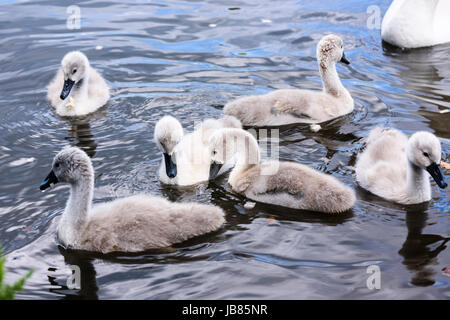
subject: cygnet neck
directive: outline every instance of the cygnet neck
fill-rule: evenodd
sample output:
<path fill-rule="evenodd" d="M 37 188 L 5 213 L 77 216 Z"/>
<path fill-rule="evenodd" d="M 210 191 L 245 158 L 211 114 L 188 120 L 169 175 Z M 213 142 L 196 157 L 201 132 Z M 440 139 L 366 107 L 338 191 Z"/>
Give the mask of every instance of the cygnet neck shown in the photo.
<path fill-rule="evenodd" d="M 226 137 L 226 141 L 233 144 L 232 150 L 237 156 L 236 164 L 234 168 L 230 174 L 230 178 L 242 171 L 259 164 L 260 160 L 260 153 L 257 141 L 250 133 L 243 131 L 239 129 L 233 130 L 233 129 L 228 132 Z"/>
<path fill-rule="evenodd" d="M 81 80 L 79 82 L 74 85 L 74 94 L 77 98 L 78 99 L 87 99 L 88 97 L 88 92 L 89 72 L 89 66 L 87 66 L 85 74 Z"/>
<path fill-rule="evenodd" d="M 82 176 L 79 180 L 75 182 L 70 184 L 71 189 L 69 198 L 67 202 L 66 207 L 61 219 L 61 223 L 65 223 L 68 225 L 72 226 L 73 229 L 78 230 L 81 228 L 83 228 L 88 219 L 89 214 L 92 203 L 93 195 L 94 183 L 94 179 L 93 174 L 87 174 Z"/>
<path fill-rule="evenodd" d="M 426 172 L 421 168 L 417 166 L 408 159 L 407 174 L 407 192 L 408 198 L 413 199 L 418 199 L 422 201 L 428 200 L 431 196 L 431 189 L 428 176 Z"/>
<path fill-rule="evenodd" d="M 331 61 L 326 61 L 326 59 L 320 59 L 319 62 L 319 68 L 323 84 L 323 90 L 327 93 L 334 96 L 338 97 L 342 95 L 346 90 L 342 84 L 336 69 L 336 63 Z"/>

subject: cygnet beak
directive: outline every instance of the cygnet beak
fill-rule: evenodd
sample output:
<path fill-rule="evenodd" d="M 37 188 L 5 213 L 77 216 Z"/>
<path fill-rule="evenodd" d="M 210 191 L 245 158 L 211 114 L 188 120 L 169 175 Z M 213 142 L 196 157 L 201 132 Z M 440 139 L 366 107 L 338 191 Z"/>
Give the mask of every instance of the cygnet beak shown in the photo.
<path fill-rule="evenodd" d="M 60 95 L 60 99 L 63 100 L 69 95 L 72 88 L 75 82 L 75 81 L 68 79 L 64 81 L 64 83 L 63 88 Z"/>
<path fill-rule="evenodd" d="M 175 178 L 177 174 L 177 168 L 176 164 L 172 161 L 171 155 L 164 153 L 165 165 L 166 173 L 169 178 Z"/>
<path fill-rule="evenodd" d="M 433 163 L 427 167 L 426 168 L 426 169 L 432 177 L 435 180 L 439 187 L 443 189 L 447 187 L 447 183 L 446 183 L 442 173 L 440 169 L 438 164 L 434 163 Z"/>
<path fill-rule="evenodd" d="M 209 178 L 209 180 L 211 180 L 215 178 L 222 167 L 223 165 L 223 163 L 218 163 L 214 161 L 212 161 L 210 165 Z"/>
<path fill-rule="evenodd" d="M 348 65 L 350 64 L 350 62 L 346 57 L 344 52 L 343 52 L 340 62 L 341 62 Z"/>
<path fill-rule="evenodd" d="M 50 187 L 59 182 L 53 170 L 52 170 L 44 180 L 41 184 L 39 188 L 41 189 L 39 190 L 45 190 Z"/>

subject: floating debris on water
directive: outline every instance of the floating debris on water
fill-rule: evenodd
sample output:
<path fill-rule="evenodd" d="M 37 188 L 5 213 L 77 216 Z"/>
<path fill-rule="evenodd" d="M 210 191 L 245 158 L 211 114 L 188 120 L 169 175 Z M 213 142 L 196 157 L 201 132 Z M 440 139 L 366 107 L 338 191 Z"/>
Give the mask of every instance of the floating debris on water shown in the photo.
<path fill-rule="evenodd" d="M 256 203 L 254 202 L 249 201 L 245 203 L 244 206 L 245 209 L 253 209 L 255 207 Z"/>
<path fill-rule="evenodd" d="M 312 124 L 311 123 L 310 128 L 312 132 L 317 132 L 321 130 L 321 126 L 317 124 Z"/>

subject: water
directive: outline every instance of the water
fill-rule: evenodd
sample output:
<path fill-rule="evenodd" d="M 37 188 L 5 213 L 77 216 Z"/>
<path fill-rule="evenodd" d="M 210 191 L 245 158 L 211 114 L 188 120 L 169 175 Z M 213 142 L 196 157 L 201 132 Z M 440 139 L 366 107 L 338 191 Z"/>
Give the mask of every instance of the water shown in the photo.
<path fill-rule="evenodd" d="M 12 282 L 31 267 L 36 270 L 18 299 L 59 299 L 82 298 L 119 299 L 298 299 L 309 298 L 358 299 L 450 299 L 450 278 L 441 271 L 450 265 L 450 256 L 444 240 L 449 237 L 449 189 L 442 191 L 432 182 L 433 198 L 429 204 L 416 206 L 394 205 L 369 194 L 355 185 L 353 165 L 362 140 L 374 126 L 387 125 L 410 133 L 422 129 L 434 132 L 442 141 L 444 160 L 449 161 L 450 137 L 450 101 L 450 45 L 404 53 L 382 48 L 379 30 L 367 28 L 367 6 L 378 5 L 383 15 L 390 1 L 284 1 L 274 7 L 270 0 L 232 1 L 79 1 L 82 19 L 80 30 L 69 30 L 66 25 L 68 1 L 10 1 L 0 2 L 0 240 L 8 256 L 8 282 Z M 281 129 L 280 158 L 304 163 L 338 178 L 356 189 L 358 200 L 352 212 L 342 216 L 329 216 L 283 209 L 259 204 L 251 210 L 243 209 L 244 199 L 232 193 L 224 178 L 189 189 L 162 186 L 156 174 L 161 156 L 152 140 L 154 124 L 163 114 L 173 114 L 189 131 L 201 118 L 221 116 L 221 105 L 241 95 L 264 93 L 277 88 L 297 87 L 320 90 L 321 85 L 315 58 L 316 42 L 329 31 L 342 36 L 351 66 L 338 65 L 338 72 L 355 99 L 356 107 L 352 114 L 327 124 L 319 133 L 311 133 L 306 126 L 291 126 Z M 68 196 L 67 187 L 60 185 L 46 193 L 38 192 L 38 186 L 50 169 L 52 157 L 67 144 L 80 145 L 92 158 L 96 173 L 95 202 L 145 192 L 179 201 L 194 201 L 217 204 L 226 211 L 226 224 L 220 231 L 174 246 L 173 250 L 135 255 L 95 255 L 64 250 L 55 239 L 56 222 Z M 56 71 L 64 53 L 77 49 L 84 51 L 112 88 L 112 97 L 107 107 L 90 116 L 75 120 L 62 119 L 56 115 L 46 102 L 46 87 Z M 366 285 L 369 265 L 378 265 L 381 270 L 381 290 L 369 290 Z M 73 264 L 81 266 L 82 290 L 68 289 L 66 282 Z"/>

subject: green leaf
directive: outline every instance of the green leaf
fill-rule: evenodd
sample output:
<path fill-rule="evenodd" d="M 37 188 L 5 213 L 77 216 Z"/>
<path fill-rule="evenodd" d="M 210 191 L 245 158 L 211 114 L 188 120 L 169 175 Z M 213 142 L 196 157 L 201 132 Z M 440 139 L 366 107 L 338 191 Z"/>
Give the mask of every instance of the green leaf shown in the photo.
<path fill-rule="evenodd" d="M 21 291 L 25 284 L 26 280 L 30 278 L 34 271 L 35 270 L 30 270 L 25 276 L 15 282 L 12 286 L 7 284 L 3 283 L 6 270 L 5 264 L 6 262 L 6 257 L 2 254 L 0 245 L 0 300 L 10 300 L 14 299 L 15 293 Z"/>

